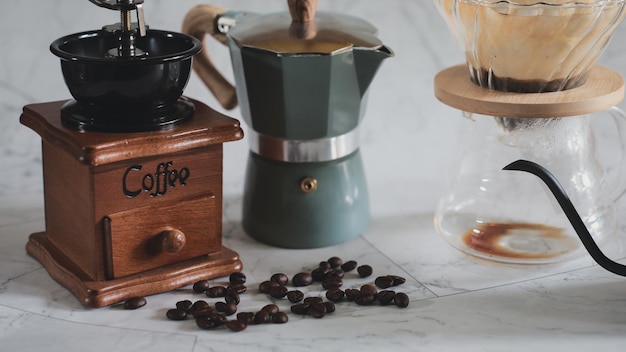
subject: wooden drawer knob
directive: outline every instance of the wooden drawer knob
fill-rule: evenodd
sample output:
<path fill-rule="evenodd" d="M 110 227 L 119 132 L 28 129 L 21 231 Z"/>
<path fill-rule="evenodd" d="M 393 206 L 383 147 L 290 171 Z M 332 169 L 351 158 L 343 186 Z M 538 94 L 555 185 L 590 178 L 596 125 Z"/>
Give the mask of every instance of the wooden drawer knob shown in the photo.
<path fill-rule="evenodd" d="M 186 242 L 186 238 L 183 232 L 177 229 L 169 229 L 161 232 L 159 236 L 161 240 L 161 247 L 163 251 L 171 253 L 175 253 L 181 250 L 184 246 Z"/>

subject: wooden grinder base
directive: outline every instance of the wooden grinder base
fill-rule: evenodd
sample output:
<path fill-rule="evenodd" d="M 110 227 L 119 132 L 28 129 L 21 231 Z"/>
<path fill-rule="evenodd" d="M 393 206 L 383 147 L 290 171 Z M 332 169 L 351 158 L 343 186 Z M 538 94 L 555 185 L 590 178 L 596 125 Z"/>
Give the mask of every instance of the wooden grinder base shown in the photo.
<path fill-rule="evenodd" d="M 442 103 L 462 111 L 491 116 L 519 118 L 539 118 L 575 116 L 588 114 L 605 110 L 619 104 L 624 96 L 624 79 L 620 74 L 605 67 L 595 66 L 588 71 L 586 82 L 578 87 L 563 91 L 539 93 L 518 93 L 497 91 L 481 87 L 471 81 L 467 66 L 463 64 L 445 69 L 437 74 L 434 80 L 435 90 L 435 95 Z"/>
<path fill-rule="evenodd" d="M 30 235 L 26 248 L 27 253 L 39 261 L 54 279 L 75 295 L 85 307 L 103 307 L 137 296 L 144 296 L 164 292 L 193 283 L 199 280 L 225 276 L 243 267 L 237 253 L 222 246 L 222 146 L 224 142 L 241 139 L 243 134 L 238 121 L 222 115 L 195 100 L 196 113 L 190 121 L 159 131 L 128 133 L 83 132 L 63 126 L 60 117 L 60 109 L 64 101 L 25 106 L 20 121 L 42 137 L 46 231 Z"/>

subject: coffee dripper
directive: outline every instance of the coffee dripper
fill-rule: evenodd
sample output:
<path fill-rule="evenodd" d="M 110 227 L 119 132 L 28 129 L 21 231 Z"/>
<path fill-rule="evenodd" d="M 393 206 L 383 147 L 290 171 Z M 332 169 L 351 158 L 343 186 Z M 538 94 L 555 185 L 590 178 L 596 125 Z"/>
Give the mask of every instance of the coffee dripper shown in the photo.
<path fill-rule="evenodd" d="M 624 15 L 623 0 L 576 3 L 558 0 L 548 1 L 434 0 L 465 54 L 466 64 L 441 71 L 435 79 L 435 95 L 440 101 L 463 112 L 465 117 L 460 144 L 460 152 L 449 193 L 442 198 L 435 215 L 435 224 L 439 233 L 451 244 L 465 253 L 496 262 L 531 264 L 551 263 L 570 259 L 582 253 L 578 239 L 558 206 L 545 201 L 547 190 L 519 175 L 504 175 L 499 168 L 512 160 L 525 159 L 550 167 L 560 179 L 570 180 L 566 187 L 587 226 L 592 230 L 597 241 L 601 242 L 617 230 L 612 201 L 626 188 L 620 159 L 626 149 L 622 136 L 625 128 L 624 113 L 614 106 L 623 98 L 624 81 L 619 74 L 595 64 Z M 609 121 L 594 115 L 611 115 L 618 132 L 617 145 L 619 159 L 602 166 L 597 155 L 591 120 Z"/>
<path fill-rule="evenodd" d="M 225 108 L 232 108 L 239 102 L 243 118 L 250 128 L 248 135 L 250 146 L 245 182 L 243 205 L 243 228 L 249 235 L 263 242 L 282 247 L 301 248 L 320 247 L 343 242 L 364 232 L 369 222 L 369 201 L 366 181 L 359 149 L 358 127 L 365 113 L 368 88 L 382 61 L 394 54 L 375 36 L 376 28 L 363 20 L 349 16 L 316 11 L 316 1 L 288 1 L 290 12 L 259 14 L 225 10 L 211 5 L 202 5 L 190 10 L 185 20 L 183 31 L 202 40 L 206 32 L 229 46 L 236 83 L 234 89 L 214 68 L 205 52 L 196 59 L 194 69 Z"/>

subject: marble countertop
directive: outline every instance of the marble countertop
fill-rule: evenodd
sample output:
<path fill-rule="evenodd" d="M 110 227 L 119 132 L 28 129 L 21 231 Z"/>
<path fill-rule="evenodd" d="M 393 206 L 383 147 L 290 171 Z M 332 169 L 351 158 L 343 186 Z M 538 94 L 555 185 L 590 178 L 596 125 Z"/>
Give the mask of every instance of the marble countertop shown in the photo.
<path fill-rule="evenodd" d="M 438 102 L 433 96 L 433 76 L 440 70 L 463 62 L 462 54 L 430 1 L 386 1 L 320 2 L 320 9 L 346 13 L 367 19 L 379 28 L 379 36 L 397 55 L 383 64 L 369 92 L 369 104 L 362 128 L 362 151 L 370 193 L 372 221 L 367 231 L 353 240 L 331 247 L 302 250 L 280 249 L 256 242 L 245 234 L 240 225 L 244 171 L 248 148 L 246 141 L 227 143 L 224 152 L 224 245 L 240 253 L 250 290 L 241 297 L 240 310 L 256 310 L 273 301 L 255 288 L 275 272 L 295 274 L 333 256 L 373 266 L 375 274 L 368 278 L 346 275 L 345 287 L 357 287 L 382 274 L 398 274 L 408 281 L 396 290 L 407 293 L 411 301 L 406 309 L 389 306 L 359 306 L 354 303 L 339 303 L 335 312 L 321 319 L 290 314 L 288 324 L 253 325 L 241 332 L 199 330 L 192 320 L 176 322 L 165 319 L 165 312 L 181 299 L 200 299 L 188 287 L 147 297 L 147 305 L 137 310 L 125 310 L 118 306 L 86 310 L 67 289 L 57 284 L 37 261 L 27 255 L 24 248 L 29 234 L 44 230 L 43 187 L 39 136 L 18 123 L 23 105 L 69 98 L 56 58 L 48 50 L 49 43 L 62 35 L 93 29 L 118 19 L 113 13 L 96 8 L 87 1 L 60 0 L 40 3 L 16 2 L 3 8 L 0 20 L 2 54 L 0 58 L 0 121 L 0 159 L 3 165 L 0 189 L 0 351 L 211 351 L 238 350 L 277 351 L 401 350 L 472 351 L 585 350 L 622 351 L 626 342 L 626 279 L 603 270 L 587 256 L 566 263 L 540 266 L 497 265 L 474 260 L 449 247 L 438 235 L 433 224 L 433 210 L 447 188 L 446 177 L 454 158 L 460 126 L 460 113 Z M 202 1 L 146 2 L 146 17 L 152 28 L 178 29 L 187 10 Z M 626 75 L 626 28 L 622 24 L 600 63 Z M 184 93 L 240 120 L 240 110 L 224 111 L 194 75 Z M 284 10 L 284 1 L 247 2 L 215 0 L 222 7 L 261 12 Z M 232 79 L 227 51 L 217 43 L 206 40 L 216 64 Z M 608 244 L 612 258 L 623 262 L 626 228 L 622 222 L 618 236 Z M 306 295 L 323 295 L 319 284 L 305 287 Z M 284 300 L 272 300 L 287 312 L 290 305 Z M 623 198 L 616 205 L 619 213 L 626 211 Z M 227 279 L 214 279 L 213 283 L 225 283 Z"/>

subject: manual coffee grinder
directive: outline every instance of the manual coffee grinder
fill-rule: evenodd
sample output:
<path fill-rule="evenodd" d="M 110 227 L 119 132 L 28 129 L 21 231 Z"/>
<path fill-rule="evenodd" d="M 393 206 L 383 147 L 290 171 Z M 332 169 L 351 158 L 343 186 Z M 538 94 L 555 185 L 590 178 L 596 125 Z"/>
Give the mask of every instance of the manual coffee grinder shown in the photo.
<path fill-rule="evenodd" d="M 272 245 L 291 248 L 323 247 L 343 242 L 363 233 L 369 224 L 369 197 L 359 149 L 358 126 L 364 115 L 368 88 L 381 62 L 394 54 L 375 36 L 376 30 L 371 24 L 354 17 L 316 11 L 316 1 L 289 0 L 289 11 L 262 15 L 232 11 L 209 5 L 196 6 L 186 15 L 183 32 L 201 39 L 208 33 L 229 46 L 236 83 L 236 91 L 215 69 L 205 52 L 195 61 L 194 68 L 225 108 L 232 108 L 239 101 L 243 118 L 251 129 L 248 134 L 250 149 L 245 180 L 243 206 L 243 228 L 251 237 Z"/>
<path fill-rule="evenodd" d="M 45 232 L 31 234 L 26 246 L 27 253 L 40 261 L 54 279 L 71 291 L 83 305 L 90 307 L 106 306 L 133 297 L 165 292 L 200 280 L 223 276 L 242 269 L 238 254 L 222 246 L 222 143 L 243 138 L 238 121 L 215 112 L 203 103 L 181 96 L 190 74 L 193 55 L 200 51 L 202 45 L 196 39 L 180 33 L 149 29 L 144 23 L 143 0 L 90 0 L 96 5 L 121 12 L 121 23 L 60 38 L 51 44 L 50 51 L 60 58 L 63 76 L 74 99 L 25 106 L 20 121 L 41 136 L 44 182 Z M 131 23 L 132 13 L 137 13 L 137 23 Z"/>
<path fill-rule="evenodd" d="M 515 264 L 542 264 L 560 262 L 575 258 L 585 253 L 576 233 L 548 190 L 528 174 L 502 172 L 503 167 L 518 159 L 531 161 L 552 170 L 559 179 L 568 181 L 565 186 L 567 191 L 597 243 L 602 243 L 616 232 L 617 226 L 613 205 L 616 198 L 626 189 L 624 159 L 626 151 L 626 116 L 616 106 L 624 97 L 624 80 L 618 73 L 595 64 L 624 15 L 624 0 L 578 3 L 556 0 L 522 4 L 512 1 L 434 0 L 465 52 L 467 63 L 440 71 L 435 78 L 435 96 L 446 105 L 462 111 L 464 116 L 459 150 L 448 193 L 442 197 L 435 214 L 436 229 L 447 242 L 464 253 L 490 261 Z M 618 139 L 610 154 L 619 157 L 610 161 L 598 154 L 591 124 L 605 121 L 613 123 Z M 612 139 L 604 137 L 596 142 L 608 143 Z M 613 119 L 599 118 L 603 114 Z"/>

